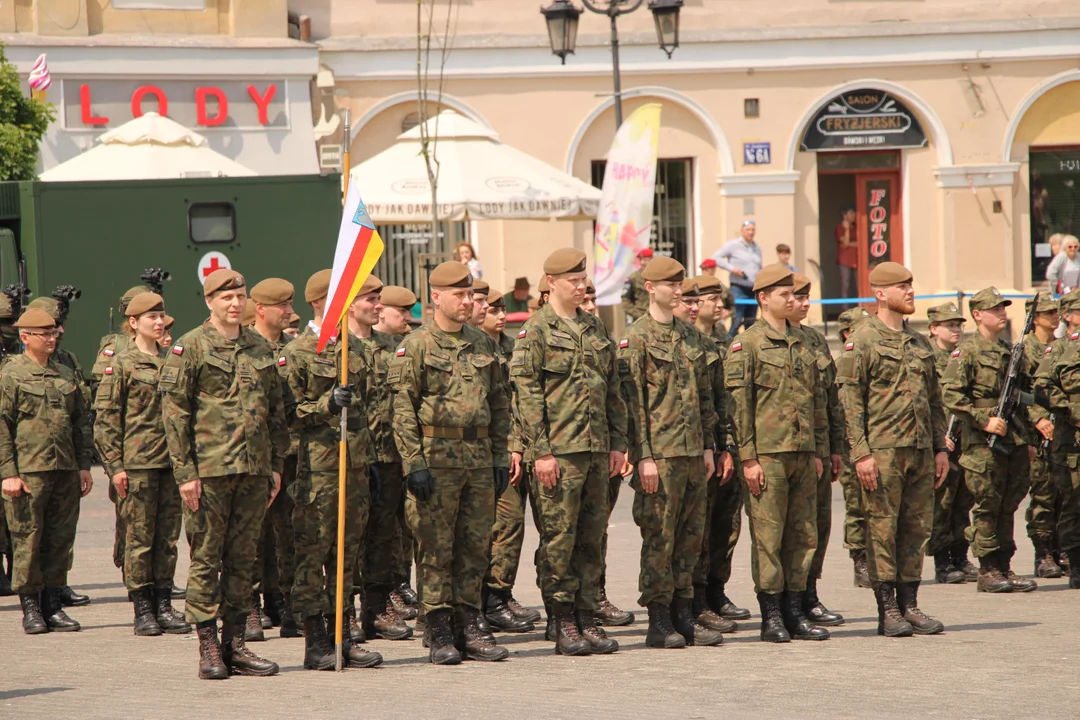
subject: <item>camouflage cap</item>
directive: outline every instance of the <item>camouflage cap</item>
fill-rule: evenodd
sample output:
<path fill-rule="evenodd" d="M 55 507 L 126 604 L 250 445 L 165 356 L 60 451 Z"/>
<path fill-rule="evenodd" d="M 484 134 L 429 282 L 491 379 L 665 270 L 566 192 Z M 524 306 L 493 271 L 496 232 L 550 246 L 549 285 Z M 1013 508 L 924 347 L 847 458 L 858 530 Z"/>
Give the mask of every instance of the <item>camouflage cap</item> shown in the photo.
<path fill-rule="evenodd" d="M 969 301 L 969 309 L 972 311 L 978 310 L 982 311 L 1002 306 L 1006 307 L 1011 305 L 1012 301 L 1005 298 L 996 287 L 989 287 L 975 293 Z"/>
<path fill-rule="evenodd" d="M 34 329 L 51 328 L 56 327 L 55 319 L 47 312 L 40 308 L 29 307 L 19 318 L 13 326 L 23 329 Z"/>
<path fill-rule="evenodd" d="M 794 285 L 793 286 L 793 294 L 798 295 L 809 295 L 811 288 L 811 282 L 810 278 L 796 272 L 793 276 Z"/>
<path fill-rule="evenodd" d="M 487 302 L 489 307 L 496 308 L 505 308 L 505 300 L 503 294 L 496 290 L 490 290 L 487 296 Z"/>
<path fill-rule="evenodd" d="M 383 286 L 381 279 L 370 273 L 365 280 L 357 294 L 357 297 L 373 292 L 382 290 Z M 381 301 L 381 291 L 380 293 L 380 303 Z"/>
<path fill-rule="evenodd" d="M 465 265 L 456 261 L 448 261 L 441 264 L 434 269 L 429 277 L 429 285 L 436 288 L 443 287 L 458 287 L 463 288 L 472 286 L 472 277 L 469 268 Z"/>
<path fill-rule="evenodd" d="M 652 282 L 682 282 L 686 275 L 685 267 L 676 260 L 670 257 L 660 256 L 653 260 L 641 271 L 641 275 L 644 280 Z"/>
<path fill-rule="evenodd" d="M 544 273 L 548 275 L 557 275 L 567 273 L 584 272 L 586 267 L 586 257 L 585 253 L 574 248 L 562 248 L 552 253 L 545 261 L 543 267 Z"/>
<path fill-rule="evenodd" d="M 246 326 L 253 325 L 256 319 L 256 302 L 249 297 L 246 300 L 244 309 L 241 316 L 241 325 Z"/>
<path fill-rule="evenodd" d="M 250 295 L 255 302 L 266 305 L 278 305 L 290 302 L 294 296 L 294 286 L 289 282 L 280 278 L 269 278 L 261 281 L 251 288 Z"/>
<path fill-rule="evenodd" d="M 315 272 L 308 280 L 305 287 L 305 301 L 311 303 L 326 297 L 328 293 L 332 272 L 330 269 Z"/>
<path fill-rule="evenodd" d="M 39 309 L 45 311 L 55 321 L 59 320 L 59 304 L 54 298 L 48 297 L 41 297 L 33 299 L 27 306 L 27 309 Z"/>
<path fill-rule="evenodd" d="M 964 317 L 954 301 L 934 306 L 928 309 L 927 314 L 928 319 L 931 324 L 941 323 L 956 320 L 965 321 Z"/>
<path fill-rule="evenodd" d="M 868 311 L 861 307 L 856 307 L 844 311 L 838 317 L 839 330 L 844 331 L 850 331 L 856 328 L 862 323 L 872 317 Z"/>
<path fill-rule="evenodd" d="M 765 266 L 757 275 L 753 287 L 754 293 L 774 287 L 781 286 L 794 286 L 794 274 L 783 264 L 777 263 Z"/>
<path fill-rule="evenodd" d="M 244 276 L 235 270 L 222 268 L 214 271 L 207 277 L 203 284 L 203 288 L 204 296 L 209 296 L 216 292 L 241 289 L 245 287 L 246 283 Z"/>
<path fill-rule="evenodd" d="M 490 285 L 485 281 L 481 279 L 476 279 L 474 278 L 472 283 L 473 295 L 480 294 L 487 296 L 490 292 Z"/>
<path fill-rule="evenodd" d="M 152 292 L 145 292 L 138 295 L 131 299 L 125 312 L 128 317 L 136 317 L 144 313 L 156 310 L 160 311 L 164 311 L 164 299 L 159 295 Z"/>
<path fill-rule="evenodd" d="M 1058 312 L 1058 303 L 1049 292 L 1037 294 L 1038 302 L 1036 309 L 1036 313 L 1053 312 Z M 1032 297 L 1025 301 L 1025 313 L 1029 313 L 1036 298 Z"/>
<path fill-rule="evenodd" d="M 417 303 L 417 298 L 413 292 L 407 288 L 399 286 L 384 286 L 380 294 L 380 299 L 383 305 L 392 307 L 409 308 L 413 307 Z"/>
<path fill-rule="evenodd" d="M 899 263 L 888 261 L 878 264 L 869 274 L 869 281 L 871 286 L 883 287 L 911 282 L 913 278 L 911 271 Z"/>
<path fill-rule="evenodd" d="M 1059 311 L 1063 314 L 1073 312 L 1080 311 L 1080 289 L 1068 292 L 1060 297 L 1059 302 Z"/>

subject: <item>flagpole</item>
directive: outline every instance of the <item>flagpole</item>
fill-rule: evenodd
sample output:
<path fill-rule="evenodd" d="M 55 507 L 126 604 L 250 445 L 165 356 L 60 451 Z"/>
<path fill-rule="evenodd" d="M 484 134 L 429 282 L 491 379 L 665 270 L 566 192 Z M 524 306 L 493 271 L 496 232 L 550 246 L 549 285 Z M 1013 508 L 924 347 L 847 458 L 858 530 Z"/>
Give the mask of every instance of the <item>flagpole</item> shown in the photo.
<path fill-rule="evenodd" d="M 341 408 L 339 444 L 339 485 L 336 566 L 336 579 L 335 670 L 341 672 L 343 664 L 342 659 L 344 612 L 344 589 L 346 498 L 347 446 L 347 408 Z M 341 353 L 340 364 L 340 383 L 347 386 L 349 381 L 348 324 L 348 308 L 341 316 L 339 335 Z M 344 111 L 343 144 L 343 208 L 347 201 L 350 175 L 350 112 L 347 107 Z M 351 600 L 353 591 L 350 587 L 349 595 Z"/>

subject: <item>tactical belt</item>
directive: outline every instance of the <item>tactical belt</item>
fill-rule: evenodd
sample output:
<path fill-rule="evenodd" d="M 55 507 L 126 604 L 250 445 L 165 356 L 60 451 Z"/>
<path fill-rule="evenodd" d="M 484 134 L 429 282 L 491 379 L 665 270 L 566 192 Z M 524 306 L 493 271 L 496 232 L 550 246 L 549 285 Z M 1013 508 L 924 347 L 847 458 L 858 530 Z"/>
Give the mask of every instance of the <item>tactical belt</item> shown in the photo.
<path fill-rule="evenodd" d="M 469 427 L 465 428 L 455 427 L 447 427 L 421 426 L 423 436 L 429 438 L 452 439 L 459 439 L 469 441 L 488 438 L 488 427 Z"/>
<path fill-rule="evenodd" d="M 996 408 L 1000 400 L 997 398 L 979 398 L 973 400 L 973 406 L 976 408 Z"/>

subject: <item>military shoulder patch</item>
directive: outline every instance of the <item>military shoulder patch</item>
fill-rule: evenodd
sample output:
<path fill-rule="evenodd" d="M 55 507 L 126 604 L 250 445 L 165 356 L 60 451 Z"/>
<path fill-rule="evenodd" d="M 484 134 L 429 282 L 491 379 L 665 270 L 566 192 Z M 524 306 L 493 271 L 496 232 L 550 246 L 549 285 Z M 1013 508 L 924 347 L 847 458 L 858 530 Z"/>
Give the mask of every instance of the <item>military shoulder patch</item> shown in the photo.
<path fill-rule="evenodd" d="M 742 347 L 742 343 L 740 342 L 736 342 L 731 345 L 730 351 L 733 352 L 737 352 L 741 351 Z"/>
<path fill-rule="evenodd" d="M 1053 348 L 1053 346 L 1047 346 L 1044 351 L 1044 354 L 1048 354 L 1052 352 Z"/>
<path fill-rule="evenodd" d="M 956 349 L 951 353 L 951 357 L 955 358 L 960 356 L 960 349 Z"/>
<path fill-rule="evenodd" d="M 845 346 L 845 351 L 849 351 L 854 349 L 854 343 L 852 342 L 848 342 Z"/>
<path fill-rule="evenodd" d="M 523 329 L 518 333 L 517 337 L 518 339 L 522 339 L 526 337 L 527 333 L 527 330 Z"/>
<path fill-rule="evenodd" d="M 626 338 L 624 338 L 620 340 L 619 347 L 622 348 L 627 348 L 629 344 L 629 340 Z"/>
<path fill-rule="evenodd" d="M 1074 333 L 1070 335 L 1070 339 L 1075 340 L 1080 339 L 1080 332 L 1074 332 Z"/>
<path fill-rule="evenodd" d="M 103 349 L 101 354 L 106 357 L 113 357 L 115 354 L 114 349 L 106 347 L 108 348 Z"/>
<path fill-rule="evenodd" d="M 106 367 L 104 371 L 104 375 L 108 376 L 113 374 L 113 369 L 110 365 L 109 367 Z"/>
<path fill-rule="evenodd" d="M 277 363 L 279 367 L 282 367 L 286 365 L 287 361 L 285 356 L 280 356 L 278 359 Z"/>
<path fill-rule="evenodd" d="M 399 357 L 403 357 L 406 353 L 406 351 L 404 347 L 400 347 L 396 352 L 396 356 Z"/>
<path fill-rule="evenodd" d="M 178 356 L 182 356 L 184 349 L 181 345 L 175 345 L 172 349 L 173 354 Z"/>

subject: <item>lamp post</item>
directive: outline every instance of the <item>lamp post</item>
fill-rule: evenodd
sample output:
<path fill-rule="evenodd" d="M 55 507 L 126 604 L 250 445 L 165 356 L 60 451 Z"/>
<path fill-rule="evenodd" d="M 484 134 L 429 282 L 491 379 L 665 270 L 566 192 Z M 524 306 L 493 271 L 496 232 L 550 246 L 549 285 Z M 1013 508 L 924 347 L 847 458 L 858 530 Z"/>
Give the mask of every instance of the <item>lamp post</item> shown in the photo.
<path fill-rule="evenodd" d="M 565 65 L 567 55 L 575 53 L 579 19 L 582 11 L 574 6 L 570 0 L 553 0 L 551 5 L 540 10 L 546 20 L 553 54 L 559 56 Z M 610 21 L 613 65 L 616 126 L 620 127 L 623 120 L 621 82 L 617 20 L 619 16 L 632 13 L 644 5 L 644 0 L 582 0 L 585 8 L 594 13 L 608 16 Z M 680 11 L 684 0 L 651 0 L 647 6 L 653 15 L 660 49 L 666 53 L 669 59 L 679 44 Z"/>

